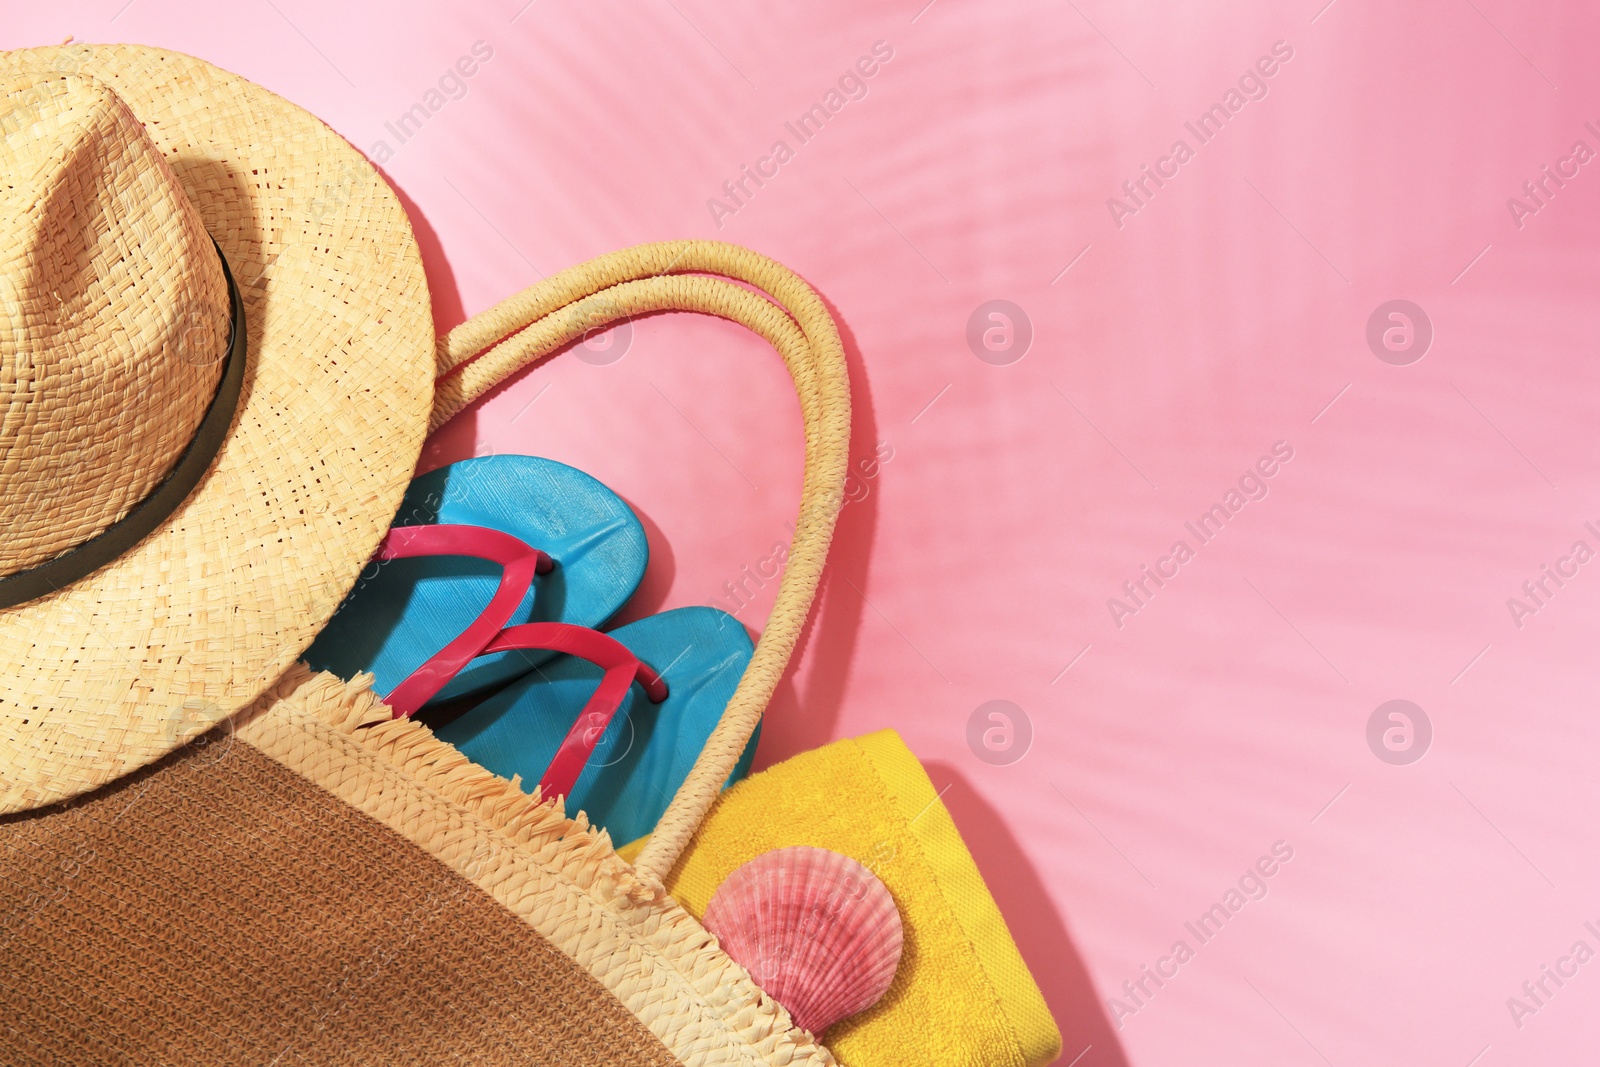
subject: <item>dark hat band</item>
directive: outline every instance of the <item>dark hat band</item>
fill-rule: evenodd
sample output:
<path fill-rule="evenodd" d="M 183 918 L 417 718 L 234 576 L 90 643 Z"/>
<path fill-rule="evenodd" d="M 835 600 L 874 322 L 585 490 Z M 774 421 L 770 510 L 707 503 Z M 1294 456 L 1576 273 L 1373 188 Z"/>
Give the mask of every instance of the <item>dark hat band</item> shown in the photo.
<path fill-rule="evenodd" d="M 0 609 L 12 607 L 54 592 L 86 576 L 125 554 L 163 523 L 177 510 L 211 465 L 226 438 L 240 398 L 246 363 L 247 340 L 243 303 L 225 256 L 213 239 L 228 287 L 232 323 L 223 368 L 214 398 L 190 442 L 169 473 L 146 498 L 100 534 L 43 563 L 0 578 Z"/>

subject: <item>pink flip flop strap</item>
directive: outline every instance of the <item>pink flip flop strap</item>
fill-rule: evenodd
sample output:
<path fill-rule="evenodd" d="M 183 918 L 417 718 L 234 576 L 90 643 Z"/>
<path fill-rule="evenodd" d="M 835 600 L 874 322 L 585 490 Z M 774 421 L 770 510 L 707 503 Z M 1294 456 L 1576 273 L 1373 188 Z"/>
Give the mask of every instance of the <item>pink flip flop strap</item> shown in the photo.
<path fill-rule="evenodd" d="M 462 555 L 490 560 L 503 566 L 500 584 L 490 602 L 471 625 L 395 687 L 386 699 L 395 718 L 408 717 L 421 708 L 477 656 L 526 649 L 550 650 L 577 656 L 603 668 L 604 676 L 561 744 L 539 783 L 542 796 L 568 795 L 633 682 L 638 680 L 652 704 L 664 701 L 669 690 L 665 681 L 617 640 L 592 629 L 553 621 L 504 627 L 537 574 L 548 573 L 554 566 L 548 555 L 499 530 L 459 524 L 392 527 L 373 558 L 380 561 L 434 555 Z"/>
<path fill-rule="evenodd" d="M 555 650 L 582 658 L 604 669 L 605 675 L 557 750 L 539 783 L 542 797 L 568 796 L 634 680 L 639 682 L 651 703 L 660 704 L 668 695 L 667 684 L 654 669 L 638 660 L 624 645 L 604 633 L 571 624 L 544 622 L 518 625 L 505 629 L 483 649 L 483 654 L 523 649 Z"/>
<path fill-rule="evenodd" d="M 391 691 L 385 700 L 397 718 L 412 715 L 444 688 L 503 628 L 529 589 L 535 574 L 549 573 L 555 564 L 545 552 L 531 547 L 515 537 L 497 530 L 460 523 L 394 527 L 387 533 L 374 558 L 379 561 L 435 555 L 459 555 L 485 559 L 502 565 L 502 574 L 497 591 L 477 619 Z"/>

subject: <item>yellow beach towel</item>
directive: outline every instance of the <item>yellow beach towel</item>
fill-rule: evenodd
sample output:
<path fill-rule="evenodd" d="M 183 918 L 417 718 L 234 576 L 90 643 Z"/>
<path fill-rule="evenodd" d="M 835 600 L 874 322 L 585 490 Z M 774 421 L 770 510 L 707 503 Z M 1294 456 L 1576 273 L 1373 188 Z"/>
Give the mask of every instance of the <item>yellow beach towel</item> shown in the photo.
<path fill-rule="evenodd" d="M 972 1067 L 1038 1067 L 1058 1057 L 1062 1039 L 1041 995 L 949 814 L 919 762 L 892 729 L 804 753 L 745 780 L 722 794 L 666 881 L 669 892 L 694 916 L 701 917 L 713 892 L 734 869 L 758 855 L 784 846 L 809 845 L 847 854 L 872 870 L 889 888 L 901 912 L 905 936 L 903 959 L 888 994 L 874 1007 L 817 1035 L 849 1067 L 902 1067 L 907 1064 Z M 618 850 L 630 863 L 643 846 L 643 839 Z"/>

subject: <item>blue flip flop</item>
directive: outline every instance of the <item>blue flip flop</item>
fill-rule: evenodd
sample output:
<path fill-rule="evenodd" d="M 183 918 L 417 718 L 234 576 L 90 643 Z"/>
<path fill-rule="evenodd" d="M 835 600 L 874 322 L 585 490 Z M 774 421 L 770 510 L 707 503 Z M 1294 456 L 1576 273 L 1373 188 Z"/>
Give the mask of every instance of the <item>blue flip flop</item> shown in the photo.
<path fill-rule="evenodd" d="M 631 684 L 567 797 L 567 812 L 585 811 L 592 823 L 607 829 L 614 841 L 628 842 L 651 832 L 701 752 L 754 652 L 745 627 L 730 615 L 709 607 L 686 607 L 650 616 L 606 633 L 642 664 L 655 669 L 666 684 L 666 699 L 653 704 L 640 684 Z M 606 673 L 599 665 L 569 654 L 544 664 L 434 733 L 477 763 L 506 778 L 520 774 L 529 787 L 540 781 Z M 730 785 L 748 774 L 759 736 L 758 726 L 728 781 Z"/>
<path fill-rule="evenodd" d="M 597 480 L 567 465 L 533 456 L 499 455 L 459 461 L 412 480 L 395 519 L 396 527 L 443 524 L 478 526 L 504 532 L 551 556 L 556 567 L 536 580 L 506 625 L 548 620 L 596 628 L 616 613 L 638 587 L 647 566 L 648 548 L 643 527 L 625 503 Z M 365 670 L 375 674 L 375 691 L 384 696 L 482 614 L 499 585 L 500 567 L 491 561 L 463 556 L 432 556 L 391 560 L 370 567 L 303 658 L 313 667 L 346 678 Z M 476 658 L 433 699 L 435 703 L 466 696 L 516 678 L 556 654 L 542 651 L 514 651 Z"/>

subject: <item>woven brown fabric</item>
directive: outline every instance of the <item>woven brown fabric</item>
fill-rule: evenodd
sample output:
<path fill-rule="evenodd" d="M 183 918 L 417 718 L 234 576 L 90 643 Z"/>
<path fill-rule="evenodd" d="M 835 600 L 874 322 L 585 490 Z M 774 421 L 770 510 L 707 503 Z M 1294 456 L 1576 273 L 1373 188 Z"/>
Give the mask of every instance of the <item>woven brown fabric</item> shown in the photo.
<path fill-rule="evenodd" d="M 0 1064 L 133 1064 L 594 1064 L 671 1065 L 678 1061 L 605 987 L 486 893 L 399 835 L 263 755 L 224 727 L 148 768 L 68 804 L 0 819 Z"/>

